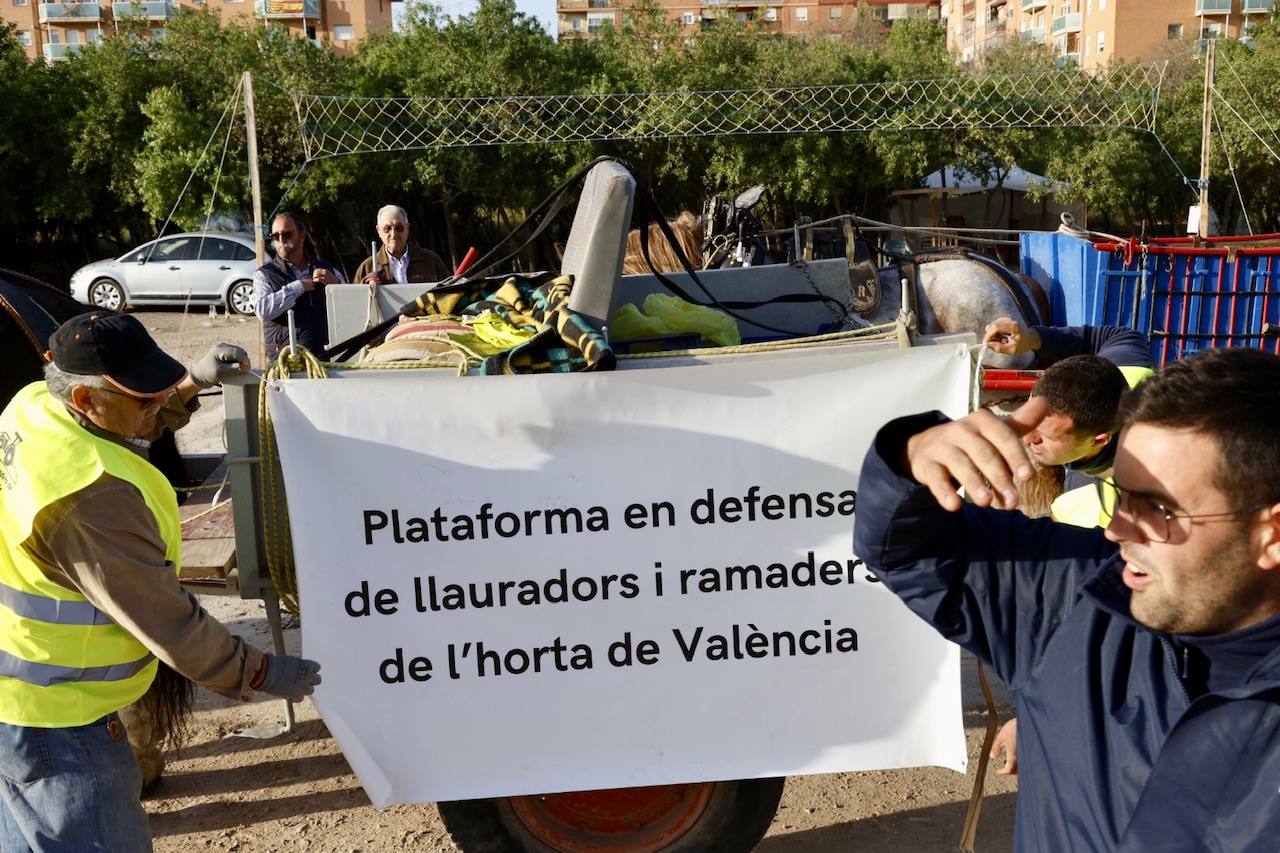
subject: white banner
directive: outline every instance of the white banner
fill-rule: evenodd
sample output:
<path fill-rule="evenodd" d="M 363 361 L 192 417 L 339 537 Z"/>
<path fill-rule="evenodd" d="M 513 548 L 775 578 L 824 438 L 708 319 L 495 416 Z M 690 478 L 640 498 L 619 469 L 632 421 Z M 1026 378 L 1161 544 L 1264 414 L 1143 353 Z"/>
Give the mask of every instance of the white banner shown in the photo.
<path fill-rule="evenodd" d="M 965 769 L 958 653 L 870 576 L 850 548 L 860 462 L 877 429 L 893 416 L 936 408 L 956 417 L 965 412 L 970 362 L 962 345 L 868 351 L 855 346 L 771 353 L 768 357 L 592 374 L 466 378 L 378 373 L 276 383 L 269 395 L 287 488 L 300 588 L 304 652 L 324 665 L 316 704 L 375 805 L 923 765 Z"/>

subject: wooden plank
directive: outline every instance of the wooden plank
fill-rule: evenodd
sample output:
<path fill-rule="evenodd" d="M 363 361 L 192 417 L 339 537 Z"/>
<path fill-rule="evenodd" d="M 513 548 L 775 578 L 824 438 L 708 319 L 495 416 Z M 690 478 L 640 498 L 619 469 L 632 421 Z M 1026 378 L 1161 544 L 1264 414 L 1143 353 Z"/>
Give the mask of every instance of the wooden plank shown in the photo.
<path fill-rule="evenodd" d="M 182 541 L 182 565 L 180 578 L 226 578 L 235 564 L 235 541 L 233 537 L 209 538 Z"/>

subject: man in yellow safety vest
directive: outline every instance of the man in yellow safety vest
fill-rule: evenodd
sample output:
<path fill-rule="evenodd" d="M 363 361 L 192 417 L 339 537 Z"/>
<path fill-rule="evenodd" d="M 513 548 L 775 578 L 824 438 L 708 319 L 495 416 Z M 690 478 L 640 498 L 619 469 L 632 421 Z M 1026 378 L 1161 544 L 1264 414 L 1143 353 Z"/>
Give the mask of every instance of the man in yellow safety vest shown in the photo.
<path fill-rule="evenodd" d="M 1050 413 L 1022 439 L 1032 457 L 1043 466 L 1065 466 L 1064 489 L 1051 505 L 1053 520 L 1082 527 L 1105 527 L 1115 502 L 1114 490 L 1106 485 L 1115 459 L 1118 409 L 1123 393 L 1155 373 L 1148 339 L 1142 333 L 1119 327 L 1025 327 L 1006 316 L 986 326 L 984 342 L 991 350 L 1011 355 L 1035 352 L 1035 367 L 1046 368 L 1031 394 L 1047 399 Z M 1004 753 L 1007 761 L 996 773 L 1013 776 L 1017 771 L 1016 718 L 1003 725 L 992 746 L 993 759 Z"/>
<path fill-rule="evenodd" d="M 231 634 L 178 585 L 181 540 L 175 490 L 145 457 L 148 440 L 164 426 L 185 423 L 197 392 L 248 370 L 248 357 L 240 348 L 220 343 L 189 370 L 159 349 L 137 318 L 99 309 L 68 320 L 52 334 L 45 380 L 22 388 L 0 415 L 0 849 L 150 851 L 150 832 L 139 798 L 141 778 L 117 712 L 145 695 L 162 661 L 186 677 L 224 695 L 248 700 L 254 690 L 296 700 L 311 693 L 320 680 L 317 663 L 293 657 L 265 655 Z"/>

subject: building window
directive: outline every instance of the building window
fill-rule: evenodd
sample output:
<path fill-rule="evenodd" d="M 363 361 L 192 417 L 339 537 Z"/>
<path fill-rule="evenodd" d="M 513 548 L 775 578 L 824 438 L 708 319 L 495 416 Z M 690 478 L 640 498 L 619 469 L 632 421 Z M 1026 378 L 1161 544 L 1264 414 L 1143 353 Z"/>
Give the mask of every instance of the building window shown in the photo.
<path fill-rule="evenodd" d="M 695 21 L 695 13 L 687 11 L 682 13 L 682 24 L 686 26 L 694 25 Z"/>
<path fill-rule="evenodd" d="M 794 20 L 798 22 L 806 22 L 809 20 L 808 11 L 809 11 L 807 7 L 798 7 L 794 9 Z"/>
<path fill-rule="evenodd" d="M 32 35 L 30 30 L 19 30 L 17 33 L 17 37 L 20 44 L 28 47 L 32 45 Z"/>
<path fill-rule="evenodd" d="M 1182 37 L 1182 24 L 1169 24 L 1167 30 L 1167 34 L 1168 40 L 1180 40 Z"/>
<path fill-rule="evenodd" d="M 1221 32 L 1221 25 L 1216 22 L 1204 24 L 1201 29 L 1200 39 L 1217 39 Z"/>
<path fill-rule="evenodd" d="M 1102 54 L 1105 50 L 1105 31 L 1099 31 L 1097 34 L 1097 53 Z"/>
<path fill-rule="evenodd" d="M 1098 10 L 1103 12 L 1106 8 L 1107 0 L 1098 0 Z"/>
<path fill-rule="evenodd" d="M 778 9 L 774 7 L 770 7 L 765 10 L 765 20 L 771 22 L 776 22 L 778 19 Z"/>
<path fill-rule="evenodd" d="M 333 27 L 333 41 L 352 41 L 355 37 L 353 25 L 337 25 Z"/>
<path fill-rule="evenodd" d="M 18 6 L 25 6 L 28 4 L 28 0 L 13 0 L 13 5 Z"/>
<path fill-rule="evenodd" d="M 150 30 L 150 36 L 152 40 L 159 40 L 164 38 L 166 34 L 166 28 L 155 28 Z"/>
<path fill-rule="evenodd" d="M 837 20 L 842 18 L 843 7 L 833 6 L 829 8 L 829 20 Z"/>

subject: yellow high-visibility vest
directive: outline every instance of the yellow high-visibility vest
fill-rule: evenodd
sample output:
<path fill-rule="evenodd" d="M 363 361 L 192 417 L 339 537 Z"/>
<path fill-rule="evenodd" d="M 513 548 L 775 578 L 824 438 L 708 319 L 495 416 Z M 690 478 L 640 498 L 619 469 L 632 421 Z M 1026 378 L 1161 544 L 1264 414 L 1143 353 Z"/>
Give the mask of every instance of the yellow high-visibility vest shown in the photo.
<path fill-rule="evenodd" d="M 48 391 L 44 382 L 36 382 L 22 389 L 0 415 L 0 721 L 21 726 L 60 728 L 86 724 L 129 705 L 145 693 L 157 672 L 157 660 L 141 643 L 80 594 L 50 580 L 20 547 L 30 534 L 41 509 L 95 482 L 104 472 L 135 485 L 155 517 L 166 546 L 166 557 L 178 570 L 182 545 L 175 491 L 160 472 L 145 459 L 125 447 L 90 433 Z"/>
<path fill-rule="evenodd" d="M 1097 527 L 1106 527 L 1109 522 L 1109 516 L 1099 501 L 1097 489 L 1093 484 L 1066 491 L 1053 501 L 1051 508 L 1051 514 L 1054 520 L 1059 522 L 1088 528 Z M 1119 366 L 1121 371 L 1131 389 L 1155 373 L 1151 368 L 1132 366 Z M 1117 496 L 1114 489 L 1108 486 L 1103 486 L 1107 493 L 1107 510 L 1113 510 Z"/>

